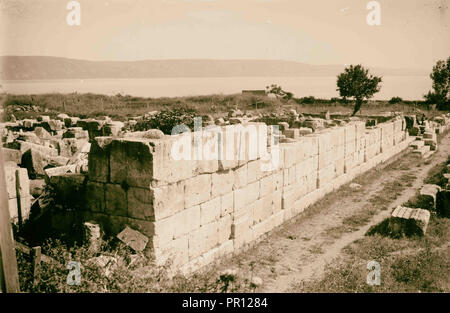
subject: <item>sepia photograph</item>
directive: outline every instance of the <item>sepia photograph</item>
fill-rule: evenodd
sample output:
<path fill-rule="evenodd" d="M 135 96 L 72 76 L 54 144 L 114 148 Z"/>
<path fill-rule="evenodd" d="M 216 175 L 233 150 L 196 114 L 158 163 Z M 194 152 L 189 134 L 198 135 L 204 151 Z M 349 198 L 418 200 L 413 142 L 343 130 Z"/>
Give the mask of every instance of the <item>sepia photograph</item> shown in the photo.
<path fill-rule="evenodd" d="M 450 0 L 0 0 L 0 293 L 45 294 L 145 294 L 179 312 L 238 311 L 276 312 L 285 304 L 304 294 L 357 294 L 450 293 Z"/>

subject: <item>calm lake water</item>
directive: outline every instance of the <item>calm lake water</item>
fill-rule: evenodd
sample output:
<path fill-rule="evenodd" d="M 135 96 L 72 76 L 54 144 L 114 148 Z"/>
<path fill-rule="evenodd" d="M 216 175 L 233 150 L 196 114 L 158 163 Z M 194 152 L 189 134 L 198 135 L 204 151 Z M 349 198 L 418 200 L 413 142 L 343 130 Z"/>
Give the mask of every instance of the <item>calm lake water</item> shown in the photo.
<path fill-rule="evenodd" d="M 13 94 L 69 93 L 73 92 L 84 93 L 95 93 L 111 95 L 117 94 L 147 97 L 167 97 L 218 94 L 230 94 L 239 93 L 244 89 L 264 89 L 266 85 L 275 84 L 281 85 L 284 90 L 292 92 L 296 97 L 313 96 L 317 98 L 325 98 L 338 97 L 336 90 L 336 77 L 236 77 L 188 78 L 162 78 L 140 79 L 96 79 L 74 80 L 44 80 L 0 81 L 4 91 Z M 399 96 L 406 100 L 420 100 L 427 91 L 431 89 L 431 79 L 426 76 L 384 76 L 381 91 L 375 95 L 374 99 L 386 100 L 394 96 Z"/>

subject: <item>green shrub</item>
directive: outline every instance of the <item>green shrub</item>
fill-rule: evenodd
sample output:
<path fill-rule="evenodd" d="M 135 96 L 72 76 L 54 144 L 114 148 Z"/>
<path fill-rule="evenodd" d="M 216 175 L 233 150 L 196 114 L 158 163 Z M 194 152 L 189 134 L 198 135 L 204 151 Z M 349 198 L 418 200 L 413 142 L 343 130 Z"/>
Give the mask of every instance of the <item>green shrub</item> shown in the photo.
<path fill-rule="evenodd" d="M 403 99 L 400 97 L 393 97 L 389 100 L 389 104 L 394 104 L 398 103 L 403 102 Z"/>
<path fill-rule="evenodd" d="M 144 131 L 150 129 L 157 129 L 161 130 L 165 134 L 171 134 L 172 130 L 175 126 L 185 124 L 189 129 L 193 130 L 194 126 L 194 118 L 197 117 L 197 113 L 195 109 L 187 107 L 178 107 L 180 108 L 168 109 L 164 109 L 159 112 L 155 115 L 149 118 L 138 122 L 135 126 L 135 131 Z"/>

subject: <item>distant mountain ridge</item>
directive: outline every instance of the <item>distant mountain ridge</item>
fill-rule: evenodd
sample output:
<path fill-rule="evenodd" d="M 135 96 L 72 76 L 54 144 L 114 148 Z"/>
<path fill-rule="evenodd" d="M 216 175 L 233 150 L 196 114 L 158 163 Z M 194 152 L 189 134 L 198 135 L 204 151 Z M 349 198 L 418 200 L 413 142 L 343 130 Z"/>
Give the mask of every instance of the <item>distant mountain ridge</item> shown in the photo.
<path fill-rule="evenodd" d="M 237 77 L 252 76 L 256 77 L 279 76 L 334 76 L 343 71 L 345 65 L 313 65 L 291 61 L 273 60 L 233 60 L 181 59 L 126 61 L 93 61 L 45 56 L 0 56 L 0 79 L 5 80 L 59 79 L 87 79 L 110 78 L 153 78 L 186 77 Z M 372 73 L 385 76 L 421 76 L 430 74 L 426 70 L 418 69 L 393 69 L 369 68 Z"/>

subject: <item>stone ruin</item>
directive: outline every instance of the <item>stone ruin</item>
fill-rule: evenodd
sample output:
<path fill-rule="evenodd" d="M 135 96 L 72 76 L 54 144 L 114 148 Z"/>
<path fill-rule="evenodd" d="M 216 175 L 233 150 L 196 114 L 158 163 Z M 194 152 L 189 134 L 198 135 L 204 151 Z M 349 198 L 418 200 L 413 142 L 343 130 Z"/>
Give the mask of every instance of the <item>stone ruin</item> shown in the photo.
<path fill-rule="evenodd" d="M 19 204 L 22 218 L 26 219 L 32 205 L 39 204 L 42 210 L 42 195 L 30 186 L 39 186 L 38 180 L 63 186 L 76 184 L 77 196 L 82 204 L 80 210 L 83 220 L 100 224 L 105 233 L 116 236 L 126 229 L 128 234 L 121 237 L 141 238 L 132 231 L 137 231 L 148 239 L 142 247 L 145 254 L 161 265 L 170 259 L 174 268 L 187 274 L 217 259 L 243 249 L 274 228 L 298 214 L 328 193 L 349 182 L 359 175 L 412 146 L 417 148 L 417 141 L 424 141 L 424 146 L 437 148 L 432 134 L 444 132 L 450 124 L 449 115 L 436 118 L 425 125 L 409 124 L 408 118 L 397 116 L 386 122 L 366 127 L 366 121 L 351 120 L 347 123 L 330 122 L 328 128 L 309 129 L 305 124 L 281 125 L 282 133 L 278 137 L 278 150 L 269 144 L 267 149 L 278 159 L 277 166 L 267 170 L 263 165 L 268 163 L 261 155 L 249 153 L 252 139 L 243 126 L 253 125 L 267 136 L 273 133 L 273 128 L 259 122 L 218 126 L 222 130 L 233 135 L 210 150 L 217 154 L 217 158 L 207 159 L 175 160 L 172 154 L 182 135 L 163 135 L 154 131 L 146 139 L 143 132 L 123 134 L 124 123 L 111 121 L 108 117 L 101 120 L 75 118 L 62 115 L 55 120 L 45 117 L 35 120 L 25 120 L 1 124 L 1 129 L 6 164 L 11 216 L 15 222 L 18 216 L 17 209 Z M 217 137 L 201 137 L 201 145 L 214 147 Z M 195 152 L 195 131 L 188 135 L 187 145 Z M 230 149 L 234 158 L 224 160 L 219 154 L 227 154 Z M 309 119 L 312 124 L 323 123 L 316 119 Z"/>

